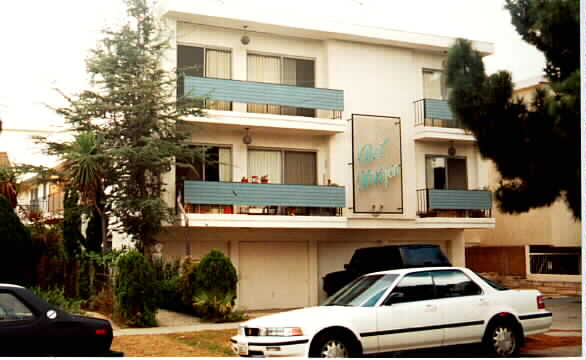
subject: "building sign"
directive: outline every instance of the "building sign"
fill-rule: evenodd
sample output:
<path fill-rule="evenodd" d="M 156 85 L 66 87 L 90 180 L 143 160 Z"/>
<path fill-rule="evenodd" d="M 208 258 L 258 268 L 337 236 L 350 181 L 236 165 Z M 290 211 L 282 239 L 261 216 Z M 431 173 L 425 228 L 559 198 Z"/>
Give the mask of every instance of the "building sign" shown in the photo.
<path fill-rule="evenodd" d="M 352 117 L 353 163 L 354 213 L 403 213 L 402 184 L 401 141 L 401 132 L 400 119 L 395 117 L 388 117 L 354 114 Z"/>

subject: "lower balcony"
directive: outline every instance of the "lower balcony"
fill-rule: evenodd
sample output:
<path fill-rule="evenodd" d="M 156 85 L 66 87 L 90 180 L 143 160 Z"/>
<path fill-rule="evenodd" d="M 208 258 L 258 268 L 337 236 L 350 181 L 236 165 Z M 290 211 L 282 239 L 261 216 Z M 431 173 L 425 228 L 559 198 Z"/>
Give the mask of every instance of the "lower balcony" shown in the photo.
<path fill-rule="evenodd" d="M 178 191 L 183 194 L 181 206 L 186 214 L 221 214 L 225 215 L 236 214 L 244 215 L 303 216 L 342 216 L 342 210 L 345 206 L 345 188 L 341 186 L 324 186 L 228 182 L 206 181 L 184 181 L 183 191 Z"/>
<path fill-rule="evenodd" d="M 492 195 L 490 191 L 486 190 L 457 190 L 435 189 L 419 189 L 417 192 L 417 215 L 420 217 L 460 217 L 487 218 L 491 217 L 492 201 Z"/>

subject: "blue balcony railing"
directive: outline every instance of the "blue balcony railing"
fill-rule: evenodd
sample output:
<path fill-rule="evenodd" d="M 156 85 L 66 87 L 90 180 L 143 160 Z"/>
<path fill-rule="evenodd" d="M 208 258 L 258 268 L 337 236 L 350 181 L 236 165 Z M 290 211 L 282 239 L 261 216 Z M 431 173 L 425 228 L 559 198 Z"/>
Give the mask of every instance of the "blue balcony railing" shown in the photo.
<path fill-rule="evenodd" d="M 192 96 L 206 96 L 214 100 L 229 101 L 250 104 L 265 104 L 286 106 L 302 108 L 343 111 L 344 107 L 344 92 L 340 90 L 305 87 L 281 84 L 211 78 L 186 76 L 184 82 L 184 94 Z"/>
<path fill-rule="evenodd" d="M 189 210 L 186 212 L 207 212 L 211 210 L 233 212 L 232 206 L 241 206 L 247 208 L 242 213 L 252 213 L 248 207 L 254 208 L 262 213 L 289 215 L 293 213 L 297 215 L 339 215 L 341 208 L 345 208 L 345 189 L 341 186 L 326 186 L 250 183 L 203 181 L 188 181 L 184 182 L 183 194 L 184 206 Z"/>
<path fill-rule="evenodd" d="M 417 190 L 418 216 L 435 216 L 458 217 L 462 216 L 477 217 L 490 217 L 492 205 L 492 193 L 487 190 L 454 190 L 432 189 L 422 189 Z"/>
<path fill-rule="evenodd" d="M 464 128 L 462 123 L 454 116 L 448 104 L 447 100 L 429 99 L 422 99 L 414 102 L 415 110 L 415 126 L 427 126 L 449 128 Z"/>

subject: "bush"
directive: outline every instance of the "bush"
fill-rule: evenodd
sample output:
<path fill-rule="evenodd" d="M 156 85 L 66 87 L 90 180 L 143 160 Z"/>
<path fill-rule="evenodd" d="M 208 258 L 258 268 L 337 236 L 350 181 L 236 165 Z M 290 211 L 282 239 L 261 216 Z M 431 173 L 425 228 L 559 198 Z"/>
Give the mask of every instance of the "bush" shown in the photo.
<path fill-rule="evenodd" d="M 197 286 L 196 279 L 199 262 L 189 257 L 183 259 L 181 266 L 180 276 L 177 283 L 177 292 L 184 312 L 194 313 L 193 304 L 193 298 L 196 294 Z"/>
<path fill-rule="evenodd" d="M 131 250 L 117 259 L 118 272 L 115 284 L 115 300 L 114 317 L 118 320 L 130 326 L 141 327 L 151 327 L 156 326 L 156 319 L 155 317 L 159 301 L 159 296 L 157 289 L 156 275 L 152 265 L 141 253 L 136 250 Z"/>
<path fill-rule="evenodd" d="M 111 287 L 106 286 L 99 292 L 95 295 L 91 296 L 90 300 L 88 302 L 88 309 L 94 311 L 98 312 L 111 317 L 114 311 L 114 301 Z"/>
<path fill-rule="evenodd" d="M 238 280 L 236 270 L 228 257 L 218 250 L 211 250 L 201 261 L 197 269 L 196 276 L 196 281 L 197 287 L 196 294 L 193 299 L 193 305 L 197 313 L 202 317 L 214 320 L 220 320 L 224 319 L 232 312 L 236 296 L 236 285 Z"/>
<path fill-rule="evenodd" d="M 30 231 L 24 226 L 14 211 L 9 202 L 3 195 L 0 195 L 0 243 L 1 247 L 0 256 L 0 282 L 11 283 L 27 286 L 31 284 L 34 278 L 35 267 L 33 256 L 33 245 Z"/>
<path fill-rule="evenodd" d="M 64 289 L 59 287 L 55 287 L 44 290 L 38 287 L 32 287 L 31 291 L 48 302 L 50 304 L 64 311 L 77 314 L 82 314 L 81 305 L 83 304 L 83 300 L 76 299 L 66 298 L 64 294 Z"/>

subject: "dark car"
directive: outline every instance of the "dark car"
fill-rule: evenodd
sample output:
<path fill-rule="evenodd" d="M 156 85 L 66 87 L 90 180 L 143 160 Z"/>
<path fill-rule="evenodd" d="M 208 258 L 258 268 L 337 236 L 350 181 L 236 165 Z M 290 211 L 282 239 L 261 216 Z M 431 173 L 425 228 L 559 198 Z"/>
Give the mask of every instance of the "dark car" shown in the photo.
<path fill-rule="evenodd" d="M 0 356 L 122 356 L 123 353 L 110 351 L 113 338 L 113 331 L 109 322 L 105 320 L 69 314 L 56 308 L 37 296 L 29 290 L 20 286 L 0 283 Z"/>
<path fill-rule="evenodd" d="M 393 245 L 378 247 L 360 248 L 355 251 L 349 263 L 344 265 L 345 270 L 330 273 L 323 277 L 323 289 L 329 297 L 330 296 L 347 284 L 362 275 L 374 272 L 404 268 L 438 266 L 451 266 L 450 262 L 441 250 L 440 246 L 429 244 L 412 244 L 408 245 Z"/>

